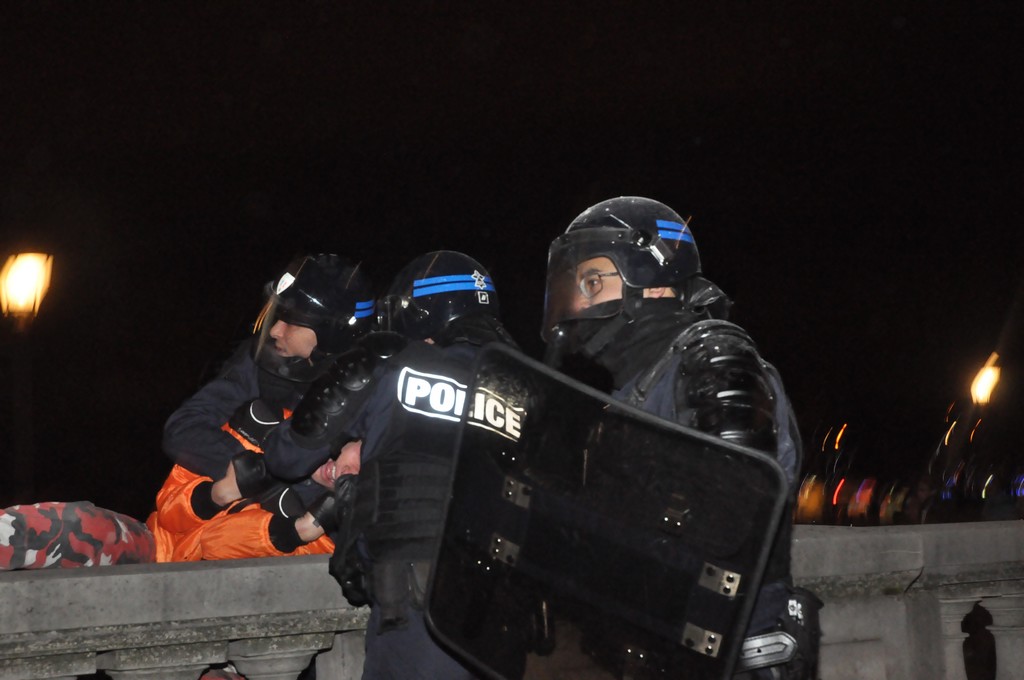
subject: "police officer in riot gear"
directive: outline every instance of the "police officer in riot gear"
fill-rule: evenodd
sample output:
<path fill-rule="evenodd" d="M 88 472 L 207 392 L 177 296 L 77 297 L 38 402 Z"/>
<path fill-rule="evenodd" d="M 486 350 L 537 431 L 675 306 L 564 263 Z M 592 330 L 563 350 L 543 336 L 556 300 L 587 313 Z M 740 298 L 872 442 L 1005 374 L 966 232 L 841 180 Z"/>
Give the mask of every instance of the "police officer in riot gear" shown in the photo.
<path fill-rule="evenodd" d="M 255 324 L 254 336 L 245 340 L 217 376 L 181 405 L 169 418 L 164 428 L 164 450 L 176 464 L 157 497 L 157 512 L 149 519 L 160 546 L 160 559 L 198 559 L 196 533 L 237 499 L 269 494 L 264 503 L 275 512 L 272 526 L 265 555 L 289 553 L 300 544 L 293 536 L 295 516 L 324 493 L 324 487 L 305 478 L 288 487 L 276 484 L 263 473 L 262 452 L 268 434 L 294 409 L 313 379 L 328 368 L 332 359 L 369 331 L 374 315 L 374 299 L 370 284 L 357 265 L 335 254 L 319 254 L 295 258 L 278 278 L 266 285 L 267 300 Z M 241 542 L 241 532 L 223 531 L 227 541 Z M 236 522 L 243 513 L 235 513 L 231 519 Z"/>
<path fill-rule="evenodd" d="M 329 366 L 329 361 L 369 331 L 374 314 L 372 289 L 359 267 L 342 257 L 330 253 L 299 257 L 290 263 L 280 277 L 266 285 L 266 301 L 255 324 L 254 337 L 246 340 L 226 363 L 219 376 L 183 404 L 166 422 L 163 441 L 165 452 L 176 462 L 195 472 L 217 478 L 224 472 L 224 466 L 239 449 L 238 442 L 220 428 L 244 404 L 243 413 L 249 413 L 248 403 L 259 398 L 275 417 L 284 409 L 293 409 L 312 380 Z M 249 426 L 256 438 L 266 433 L 255 433 L 255 422 Z M 252 420 L 267 420 L 258 414 Z"/>
<path fill-rule="evenodd" d="M 555 363 L 563 353 L 583 355 L 610 371 L 614 387 L 613 396 L 655 415 L 773 455 L 784 469 L 791 488 L 799 472 L 801 448 L 796 422 L 776 370 L 759 356 L 755 344 L 743 329 L 725 320 L 731 303 L 718 287 L 702 277 L 699 254 L 687 221 L 665 204 L 643 197 L 620 197 L 598 203 L 581 213 L 550 246 L 542 336 L 548 345 L 548 360 Z M 818 601 L 809 593 L 791 587 L 789 556 L 792 525 L 786 520 L 778 532 L 747 634 L 778 636 L 782 645 L 745 645 L 737 667 L 744 678 L 812 678 L 816 662 Z M 769 648 L 783 651 L 775 657 L 757 652 Z"/>
<path fill-rule="evenodd" d="M 474 675 L 435 641 L 426 628 L 422 611 L 424 594 L 449 490 L 455 434 L 464 409 L 469 406 L 466 391 L 470 365 L 482 346 L 492 342 L 515 344 L 500 323 L 497 293 L 488 271 L 472 258 L 454 251 L 436 251 L 414 259 L 395 277 L 386 296 L 379 303 L 381 332 L 368 336 L 359 348 L 338 358 L 329 371 L 313 385 L 288 424 L 276 431 L 266 460 L 272 473 L 288 478 L 301 478 L 332 455 L 347 441 L 362 440 L 362 458 L 359 473 L 338 478 L 335 497 L 337 505 L 333 530 L 337 547 L 330 566 L 351 602 L 371 604 L 363 679 L 468 678 Z M 353 564 L 358 561 L 365 570 L 365 582 Z"/>

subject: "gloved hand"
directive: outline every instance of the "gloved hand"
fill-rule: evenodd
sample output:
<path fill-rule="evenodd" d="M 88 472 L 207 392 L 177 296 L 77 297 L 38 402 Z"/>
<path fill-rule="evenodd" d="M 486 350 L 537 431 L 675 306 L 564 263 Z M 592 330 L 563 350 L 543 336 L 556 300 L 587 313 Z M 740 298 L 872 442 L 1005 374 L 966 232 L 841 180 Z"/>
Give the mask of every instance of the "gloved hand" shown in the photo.
<path fill-rule="evenodd" d="M 250 451 L 243 451 L 235 456 L 231 462 L 237 486 L 242 498 L 255 498 L 271 487 L 275 481 L 267 471 L 263 454 Z"/>
<path fill-rule="evenodd" d="M 300 499 L 298 493 L 283 483 L 278 483 L 260 498 L 260 506 L 272 514 L 268 527 L 270 541 L 275 548 L 284 553 L 290 553 L 306 542 L 300 535 L 297 529 L 297 522 L 306 512 L 304 505 Z"/>
<path fill-rule="evenodd" d="M 313 502 L 307 510 L 312 516 L 314 524 L 322 529 L 327 533 L 335 531 L 338 527 L 335 498 L 333 493 L 324 493 L 320 498 Z"/>
<path fill-rule="evenodd" d="M 335 502 L 334 515 L 338 523 L 335 550 L 329 562 L 329 572 L 340 584 L 346 600 L 353 606 L 362 606 L 370 603 L 370 580 L 363 568 L 354 545 L 353 526 L 353 516 L 358 487 L 358 474 L 344 474 L 336 480 L 334 494 L 329 494 Z"/>
<path fill-rule="evenodd" d="M 350 553 L 345 559 L 335 552 L 329 563 L 329 570 L 341 586 L 344 597 L 353 606 L 358 607 L 370 604 L 369 586 L 368 579 L 357 556 Z"/>
<path fill-rule="evenodd" d="M 228 420 L 228 426 L 236 433 L 255 446 L 262 449 L 265 440 L 273 430 L 284 418 L 283 410 L 269 405 L 261 399 L 256 399 L 249 402 L 243 403 Z"/>
<path fill-rule="evenodd" d="M 279 482 L 259 496 L 260 506 L 267 511 L 284 517 L 293 520 L 303 515 L 306 509 L 298 493 L 289 486 Z"/>

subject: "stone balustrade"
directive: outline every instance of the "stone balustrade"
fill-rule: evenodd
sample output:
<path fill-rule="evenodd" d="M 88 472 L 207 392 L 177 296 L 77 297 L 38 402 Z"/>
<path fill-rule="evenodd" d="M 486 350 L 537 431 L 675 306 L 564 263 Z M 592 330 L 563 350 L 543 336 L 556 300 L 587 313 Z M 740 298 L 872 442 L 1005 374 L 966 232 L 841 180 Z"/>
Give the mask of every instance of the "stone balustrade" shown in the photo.
<path fill-rule="evenodd" d="M 208 666 L 229 661 L 250 680 L 294 680 L 315 655 L 319 680 L 359 678 L 366 610 L 349 607 L 327 570 L 325 556 L 0 573 L 0 680 L 69 679 L 101 672 L 113 679 L 195 680 Z M 893 527 L 798 526 L 794 534 L 794 580 L 818 593 L 824 601 L 821 677 L 826 680 L 965 680 L 964 647 L 995 653 L 998 680 L 1020 677 L 1024 659 L 1024 521 Z M 984 616 L 974 628 L 964 621 L 979 605 Z"/>
<path fill-rule="evenodd" d="M 995 639 L 997 680 L 1022 678 L 1024 638 L 1024 521 L 991 522 L 882 527 L 796 526 L 792 568 L 796 582 L 817 592 L 826 604 L 820 615 L 823 632 L 820 675 L 824 680 L 966 680 L 964 659 L 965 619 L 978 604 L 991 615 L 993 622 L 968 642 L 970 649 L 985 650 L 985 630 Z"/>
<path fill-rule="evenodd" d="M 114 679 L 195 680 L 208 666 L 229 661 L 250 680 L 294 680 L 318 651 L 334 650 L 324 656 L 324 667 L 334 663 L 340 671 L 324 677 L 358 677 L 367 610 L 350 608 L 327 569 L 325 556 L 301 557 L 0 573 L 0 679 L 72 678 L 102 671 Z"/>

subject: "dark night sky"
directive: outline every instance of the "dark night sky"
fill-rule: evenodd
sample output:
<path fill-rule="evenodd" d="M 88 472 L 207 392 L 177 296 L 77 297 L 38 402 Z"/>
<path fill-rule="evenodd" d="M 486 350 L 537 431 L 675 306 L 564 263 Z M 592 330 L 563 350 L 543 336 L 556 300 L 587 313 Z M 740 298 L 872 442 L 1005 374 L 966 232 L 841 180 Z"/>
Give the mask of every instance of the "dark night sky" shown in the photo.
<path fill-rule="evenodd" d="M 621 194 L 649 195 L 691 216 L 706 272 L 737 300 L 736 317 L 783 373 L 812 449 L 816 429 L 848 420 L 862 435 L 865 468 L 923 461 L 941 432 L 944 412 L 997 345 L 1007 356 L 1006 395 L 1019 371 L 1020 323 L 1009 315 L 1022 280 L 1022 118 L 1020 49 L 1024 12 L 1018 2 L 812 2 L 634 3 L 517 4 L 436 2 L 403 3 L 159 3 L 9 2 L 0 12 L 0 250 L 45 249 L 55 254 L 54 284 L 32 331 L 37 500 L 86 498 L 137 515 L 145 514 L 169 464 L 159 449 L 161 423 L 245 331 L 258 309 L 260 287 L 298 252 L 329 249 L 359 257 L 381 287 L 408 258 L 437 247 L 464 250 L 489 267 L 499 286 L 508 326 L 536 356 L 547 243 L 590 203 Z"/>

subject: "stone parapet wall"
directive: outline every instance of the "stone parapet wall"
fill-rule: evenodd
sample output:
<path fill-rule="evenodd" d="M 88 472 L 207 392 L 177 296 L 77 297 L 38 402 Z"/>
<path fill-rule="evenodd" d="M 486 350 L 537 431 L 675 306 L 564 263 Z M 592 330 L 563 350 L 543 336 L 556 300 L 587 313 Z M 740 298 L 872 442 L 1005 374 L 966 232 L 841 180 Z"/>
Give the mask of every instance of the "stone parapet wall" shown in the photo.
<path fill-rule="evenodd" d="M 229 661 L 251 680 L 293 680 L 317 655 L 318 677 L 344 680 L 360 677 L 366 610 L 349 607 L 327 569 L 325 556 L 1 573 L 0 583 L 0 680 L 72 678 L 102 671 L 114 679 L 195 679 L 208 666 Z M 813 589 L 824 600 L 821 678 L 828 680 L 933 680 L 940 678 L 967 680 L 963 651 L 969 633 L 963 631 L 964 619 L 979 603 L 991 620 L 976 636 L 993 642 L 999 680 L 1016 677 L 1024 661 L 1024 521 L 893 527 L 796 526 L 792 567 L 796 583 Z"/>
<path fill-rule="evenodd" d="M 823 630 L 821 677 L 827 680 L 965 680 L 964 644 L 969 635 L 963 629 L 965 617 L 979 604 L 994 618 L 987 630 L 996 644 L 997 680 L 1020 678 L 1024 651 L 1024 623 L 1021 606 L 1024 595 L 1024 521 L 990 522 L 882 527 L 798 526 L 794 534 L 793 571 L 795 581 L 817 592 L 826 604 L 820 615 Z M 984 630 L 967 644 L 976 650 L 986 650 Z"/>
<path fill-rule="evenodd" d="M 0 680 L 76 677 L 102 671 L 113 678 L 179 678 L 193 680 L 210 665 L 230 661 L 251 680 L 266 678 L 293 680 L 319 651 L 334 649 L 339 636 L 348 633 L 361 639 L 357 645 L 344 642 L 345 648 L 359 652 L 368 611 L 350 607 L 327 572 L 325 556 L 301 557 L 0 573 Z"/>

